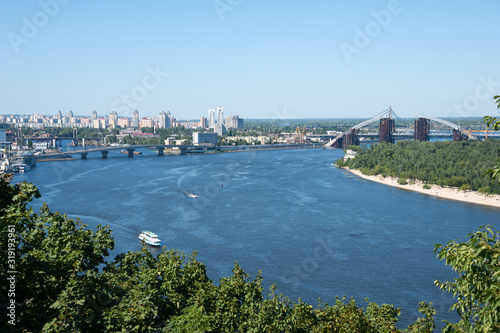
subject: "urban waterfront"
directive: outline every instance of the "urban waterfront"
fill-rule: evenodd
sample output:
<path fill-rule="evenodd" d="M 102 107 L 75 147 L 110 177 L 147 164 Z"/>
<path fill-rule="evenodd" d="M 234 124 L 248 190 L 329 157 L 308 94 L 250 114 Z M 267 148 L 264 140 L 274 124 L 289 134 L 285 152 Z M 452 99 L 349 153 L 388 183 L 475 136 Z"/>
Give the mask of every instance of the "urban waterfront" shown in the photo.
<path fill-rule="evenodd" d="M 342 149 L 304 149 L 242 152 L 176 156 L 159 156 L 152 150 L 144 149 L 141 158 L 127 158 L 118 152 L 110 152 L 108 159 L 95 158 L 84 160 L 41 162 L 31 172 L 15 175 L 14 181 L 29 181 L 38 186 L 43 197 L 32 204 L 37 208 L 45 201 L 52 210 L 66 213 L 71 217 L 79 217 L 92 228 L 99 224 L 110 225 L 116 244 L 112 256 L 125 251 L 140 249 L 139 233 L 145 229 L 157 233 L 165 246 L 187 252 L 198 251 L 198 259 L 206 265 L 209 277 L 215 281 L 230 275 L 236 260 L 252 278 L 261 270 L 266 288 L 274 282 L 278 290 L 295 302 L 299 297 L 315 306 L 318 298 L 332 305 L 336 296 L 353 296 L 360 306 L 365 306 L 365 298 L 378 303 L 388 303 L 403 308 L 399 327 L 415 321 L 419 301 L 432 301 L 437 311 L 436 319 L 458 320 L 456 316 L 447 312 L 454 299 L 434 286 L 434 280 L 449 281 L 456 275 L 433 254 L 435 243 L 445 244 L 452 239 L 465 240 L 466 235 L 485 223 L 500 228 L 498 220 L 500 209 L 446 200 L 366 181 L 329 165 L 343 155 Z M 181 190 L 189 190 L 201 196 L 196 199 L 186 197 Z"/>

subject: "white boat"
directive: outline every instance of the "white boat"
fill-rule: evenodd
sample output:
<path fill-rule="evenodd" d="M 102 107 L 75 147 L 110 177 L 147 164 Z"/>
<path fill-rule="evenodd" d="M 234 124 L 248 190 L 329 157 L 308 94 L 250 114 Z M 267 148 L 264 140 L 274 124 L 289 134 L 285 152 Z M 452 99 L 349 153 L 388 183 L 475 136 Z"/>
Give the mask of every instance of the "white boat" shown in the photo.
<path fill-rule="evenodd" d="M 19 167 L 19 172 L 21 173 L 25 173 L 23 172 L 27 171 L 31 170 L 31 167 L 29 165 L 25 164 L 21 164 Z"/>
<path fill-rule="evenodd" d="M 30 169 L 32 168 L 28 165 L 23 163 L 14 163 L 16 164 L 12 164 L 11 169 L 14 172 L 18 172 L 23 173 L 26 171 L 32 170 Z"/>
<path fill-rule="evenodd" d="M 188 197 L 193 198 L 197 198 L 200 196 L 196 194 L 188 191 L 183 191 L 183 193 Z"/>
<path fill-rule="evenodd" d="M 141 240 L 142 240 L 147 244 L 153 246 L 161 246 L 161 241 L 155 233 L 148 231 L 142 231 L 138 238 Z"/>

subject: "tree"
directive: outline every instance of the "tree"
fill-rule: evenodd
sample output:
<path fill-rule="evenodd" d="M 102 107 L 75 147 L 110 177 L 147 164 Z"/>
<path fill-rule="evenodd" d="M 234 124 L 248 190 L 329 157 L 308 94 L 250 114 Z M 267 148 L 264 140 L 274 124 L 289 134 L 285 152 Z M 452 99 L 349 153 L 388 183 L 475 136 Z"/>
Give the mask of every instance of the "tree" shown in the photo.
<path fill-rule="evenodd" d="M 84 294 L 92 291 L 86 286 L 97 283 L 95 276 L 99 265 L 103 264 L 114 244 L 109 227 L 98 226 L 95 232 L 87 229 L 80 221 L 70 219 L 65 215 L 53 212 L 44 204 L 37 215 L 27 204 L 33 199 L 41 197 L 38 190 L 33 184 L 25 182 L 12 186 L 2 177 L 0 188 L 2 193 L 0 223 L 2 232 L 0 246 L 1 253 L 12 253 L 12 260 L 1 265 L 1 277 L 9 276 L 16 282 L 11 289 L 11 283 L 2 277 L 2 290 L 14 289 L 12 293 L 1 293 L 0 304 L 15 302 L 14 326 L 10 324 L 6 328 L 22 328 L 29 331 L 40 331 L 45 323 L 58 318 L 64 323 L 66 317 L 71 315 L 73 307 L 69 307 L 65 299 L 72 298 L 77 303 L 85 301 Z M 4 319 L 7 315 L 9 310 L 2 306 L 0 312 Z M 82 320 L 80 314 L 77 319 Z"/>
<path fill-rule="evenodd" d="M 460 276 L 452 282 L 441 282 L 436 280 L 435 284 L 441 289 L 452 293 L 457 297 L 457 301 L 451 308 L 459 313 L 461 320 L 455 324 L 447 322 L 446 331 L 475 332 L 500 332 L 500 233 L 488 227 L 481 226 L 478 231 L 468 235 L 469 240 L 464 242 L 450 241 L 445 247 L 437 243 L 435 250 L 439 259 L 443 260 L 455 270 Z"/>
<path fill-rule="evenodd" d="M 488 128 L 492 128 L 495 130 L 499 130 L 500 128 L 500 120 L 495 117 L 487 116 L 486 115 L 483 119 L 486 124 L 487 124 Z M 490 176 L 494 179 L 496 179 L 500 184 L 500 160 L 498 160 L 496 165 L 491 169 L 488 170 L 486 174 L 490 174 Z M 500 95 L 497 95 L 493 97 L 494 100 L 497 105 L 497 109 L 500 109 Z"/>

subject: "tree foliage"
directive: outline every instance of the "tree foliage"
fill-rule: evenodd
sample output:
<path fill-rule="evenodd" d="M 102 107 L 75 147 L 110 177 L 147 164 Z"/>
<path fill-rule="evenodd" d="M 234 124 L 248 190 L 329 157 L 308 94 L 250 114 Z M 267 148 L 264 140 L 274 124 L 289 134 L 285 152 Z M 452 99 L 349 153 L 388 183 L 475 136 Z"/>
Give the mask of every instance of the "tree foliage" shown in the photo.
<path fill-rule="evenodd" d="M 481 227 L 478 231 L 468 235 L 468 241 L 464 242 L 451 241 L 445 246 L 437 244 L 435 249 L 440 260 L 445 260 L 446 264 L 451 266 L 460 276 L 453 281 L 443 283 L 436 280 L 435 284 L 440 288 L 453 294 L 458 299 L 451 309 L 459 313 L 461 320 L 455 324 L 448 323 L 445 331 L 482 332 L 500 332 L 500 233 L 494 231 L 489 227 Z"/>
<path fill-rule="evenodd" d="M 495 117 L 487 116 L 486 115 L 483 119 L 487 126 L 495 130 L 499 130 L 500 128 L 500 120 Z M 499 183 L 500 183 L 500 159 L 499 159 L 494 167 L 486 171 L 487 175 L 488 174 L 495 180 Z M 500 95 L 497 95 L 492 98 L 494 99 L 498 109 L 500 109 Z"/>
<path fill-rule="evenodd" d="M 358 153 L 356 157 L 345 162 L 341 160 L 337 161 L 338 166 L 359 169 L 363 174 L 389 176 L 402 179 L 419 180 L 428 183 L 459 188 L 463 186 L 472 190 L 500 194 L 500 185 L 485 174 L 491 167 L 492 161 L 499 157 L 500 151 L 500 140 L 487 140 L 486 141 L 436 142 L 402 141 L 395 144 L 382 143 L 373 145 L 368 148 L 358 148 Z"/>

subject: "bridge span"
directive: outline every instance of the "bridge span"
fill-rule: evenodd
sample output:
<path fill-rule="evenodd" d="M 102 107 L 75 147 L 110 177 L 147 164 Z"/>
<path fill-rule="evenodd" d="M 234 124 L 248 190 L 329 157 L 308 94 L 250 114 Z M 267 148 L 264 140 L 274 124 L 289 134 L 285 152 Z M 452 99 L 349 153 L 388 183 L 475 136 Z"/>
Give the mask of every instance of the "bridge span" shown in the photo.
<path fill-rule="evenodd" d="M 46 158 L 54 158 L 67 156 L 69 154 L 80 154 L 82 159 L 87 159 L 88 154 L 92 152 L 101 152 L 103 158 L 107 158 L 109 151 L 114 150 L 126 150 L 129 157 L 134 157 L 134 153 L 136 149 L 145 148 L 156 148 L 158 151 L 158 155 L 160 156 L 164 155 L 164 148 L 175 148 L 179 150 L 181 154 L 185 154 L 188 149 L 204 149 L 200 146 L 192 146 L 158 145 L 120 145 L 118 146 L 108 146 L 92 148 L 88 148 L 69 151 L 63 152 L 51 153 L 42 155 L 39 157 Z"/>
<path fill-rule="evenodd" d="M 385 110 L 380 114 L 368 120 L 362 122 L 352 127 L 346 131 L 338 135 L 327 143 L 325 146 L 328 147 L 344 148 L 350 145 L 360 145 L 359 135 L 360 129 L 372 123 L 379 122 L 379 142 L 394 143 L 397 136 L 395 133 L 395 120 L 393 117 L 394 112 L 390 106 L 389 109 Z M 438 122 L 454 130 L 452 136 L 454 141 L 460 141 L 467 140 L 471 138 L 476 139 L 471 133 L 461 129 L 459 125 L 453 123 L 436 117 L 416 117 L 414 125 L 414 132 L 413 139 L 421 141 L 429 141 L 430 137 L 430 121 Z"/>
<path fill-rule="evenodd" d="M 63 158 L 70 154 L 80 154 L 81 159 L 87 159 L 88 154 L 94 152 L 100 152 L 103 159 L 106 159 L 110 150 L 126 150 L 128 157 L 132 158 L 136 149 L 147 148 L 154 148 L 158 150 L 158 156 L 164 156 L 164 149 L 169 148 L 178 150 L 181 155 L 191 152 L 196 152 L 198 153 L 210 151 L 233 151 L 256 150 L 284 149 L 303 148 L 311 148 L 320 147 L 322 146 L 312 143 L 302 143 L 298 144 L 275 144 L 253 145 L 225 146 L 206 146 L 184 145 L 129 145 L 109 146 L 92 148 L 45 154 L 36 157 L 46 159 L 62 157 Z"/>

